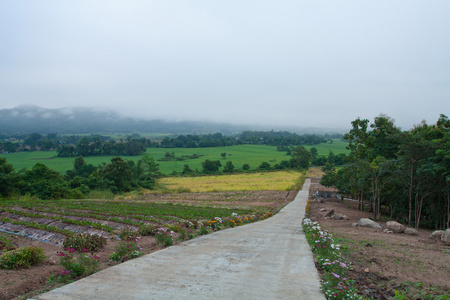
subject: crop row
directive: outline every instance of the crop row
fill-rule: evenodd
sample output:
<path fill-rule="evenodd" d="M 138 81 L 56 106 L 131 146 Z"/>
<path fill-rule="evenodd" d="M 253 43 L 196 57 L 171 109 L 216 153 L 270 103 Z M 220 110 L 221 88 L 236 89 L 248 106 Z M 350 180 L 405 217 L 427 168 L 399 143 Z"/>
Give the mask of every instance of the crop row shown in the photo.
<path fill-rule="evenodd" d="M 105 231 L 112 232 L 114 231 L 114 228 L 113 228 L 108 225 L 104 225 L 98 222 L 93 222 L 85 220 L 76 220 L 59 216 L 53 216 L 45 215 L 37 213 L 31 213 L 15 210 L 14 209 L 0 208 L 0 211 L 4 211 L 23 216 L 27 217 L 38 218 L 43 218 L 47 219 L 58 220 L 64 223 L 82 226 L 90 227 Z"/>
<path fill-rule="evenodd" d="M 232 212 L 236 212 L 240 215 L 250 214 L 254 212 L 249 209 L 235 209 L 211 207 L 195 206 L 161 203 L 152 203 L 113 201 L 64 200 L 58 201 L 34 201 L 30 202 L 10 201 L 2 205 L 17 205 L 21 207 L 33 210 L 37 210 L 55 213 L 58 212 L 67 215 L 66 213 L 73 215 L 88 214 L 89 216 L 96 215 L 101 215 L 141 219 L 152 221 L 150 218 L 172 219 L 180 218 L 187 220 L 198 219 L 196 220 L 207 219 L 211 219 L 217 216 L 225 217 L 230 216 Z"/>
<path fill-rule="evenodd" d="M 66 236 L 69 236 L 74 233 L 68 230 L 58 228 L 54 226 L 42 224 L 39 224 L 34 222 L 20 221 L 8 218 L 2 217 L 1 216 L 0 221 L 0 222 L 9 223 L 15 225 L 21 225 L 27 227 L 44 230 L 51 232 L 54 232 L 62 234 Z"/>

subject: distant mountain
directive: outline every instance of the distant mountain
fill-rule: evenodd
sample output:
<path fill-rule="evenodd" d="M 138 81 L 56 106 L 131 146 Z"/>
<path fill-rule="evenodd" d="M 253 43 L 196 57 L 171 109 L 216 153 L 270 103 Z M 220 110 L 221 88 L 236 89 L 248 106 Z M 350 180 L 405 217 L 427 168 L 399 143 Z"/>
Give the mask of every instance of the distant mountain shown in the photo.
<path fill-rule="evenodd" d="M 220 132 L 224 134 L 229 134 L 238 133 L 244 130 L 248 130 L 251 127 L 219 123 L 186 121 L 178 122 L 172 122 L 161 120 L 151 120 L 135 119 L 121 116 L 116 112 L 109 110 L 104 110 L 88 108 L 69 108 L 49 109 L 31 105 L 23 105 L 10 109 L 0 109 L 0 133 L 31 133 L 35 132 L 43 134 L 52 133 L 67 133 L 71 134 L 90 133 L 110 133 L 114 132 L 127 133 L 139 132 L 183 134 L 206 133 Z"/>
<path fill-rule="evenodd" d="M 0 109 L 0 133 L 10 134 L 17 133 L 38 133 L 42 134 L 55 133 L 64 134 L 99 133 L 131 133 L 138 132 L 172 134 L 202 134 L 219 132 L 226 135 L 235 134 L 247 130 L 285 130 L 302 134 L 320 134 L 342 132 L 330 129 L 281 127 L 283 126 L 239 125 L 222 123 L 193 121 L 182 121 L 178 122 L 161 120 L 152 120 L 138 119 L 122 116 L 116 112 L 111 110 L 88 108 L 68 108 L 48 109 L 33 105 L 23 105 L 10 109 Z"/>

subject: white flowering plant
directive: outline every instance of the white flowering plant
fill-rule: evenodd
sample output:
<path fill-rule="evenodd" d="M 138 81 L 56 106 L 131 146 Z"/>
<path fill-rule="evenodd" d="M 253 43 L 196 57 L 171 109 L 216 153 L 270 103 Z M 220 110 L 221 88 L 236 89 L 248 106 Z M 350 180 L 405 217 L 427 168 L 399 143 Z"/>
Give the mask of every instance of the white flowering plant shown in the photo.
<path fill-rule="evenodd" d="M 331 234 L 327 231 L 322 229 L 317 222 L 313 222 L 307 217 L 303 222 L 303 229 L 313 252 L 317 260 L 319 268 L 324 271 L 321 276 L 322 289 L 328 299 L 363 299 L 363 297 L 357 293 L 357 290 L 353 283 L 353 280 L 347 279 L 348 270 L 351 269 L 351 265 L 343 260 L 341 253 L 341 246 L 335 242 Z"/>

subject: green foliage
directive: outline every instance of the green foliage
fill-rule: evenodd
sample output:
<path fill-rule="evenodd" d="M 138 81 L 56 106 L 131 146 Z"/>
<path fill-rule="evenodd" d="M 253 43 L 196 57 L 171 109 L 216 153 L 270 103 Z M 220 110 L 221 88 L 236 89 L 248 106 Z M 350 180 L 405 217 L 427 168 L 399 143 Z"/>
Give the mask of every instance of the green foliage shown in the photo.
<path fill-rule="evenodd" d="M 205 173 L 212 173 L 217 172 L 219 171 L 219 167 L 221 167 L 221 164 L 219 160 L 213 161 L 212 161 L 208 159 L 202 163 L 203 171 Z"/>
<path fill-rule="evenodd" d="M 322 179 L 323 185 L 333 185 L 344 194 L 360 200 L 360 209 L 363 209 L 364 199 L 370 202 L 370 209 L 375 219 L 379 219 L 382 205 L 389 209 L 388 214 L 399 221 L 415 227 L 438 228 L 444 229 L 450 227 L 450 217 L 449 213 L 450 201 L 449 170 L 450 158 L 450 122 L 447 116 L 441 115 L 435 125 L 429 125 L 424 122 L 410 130 L 402 132 L 388 116 L 380 115 L 374 119 L 374 123 L 369 126 L 369 121 L 358 119 L 352 122 L 352 129 L 343 137 L 349 142 L 348 147 L 350 151 L 349 160 L 345 166 L 337 171 L 329 169 Z M 338 156 L 328 158 L 337 161 Z"/>
<path fill-rule="evenodd" d="M 132 170 L 128 164 L 120 157 L 115 157 L 111 159 L 111 163 L 106 165 L 100 172 L 101 176 L 113 183 L 110 187 L 112 192 L 123 192 L 130 191 L 132 187 L 131 186 L 130 180 L 133 176 Z"/>
<path fill-rule="evenodd" d="M 0 237 L 0 253 L 1 255 L 2 251 L 7 251 L 14 250 L 15 248 L 15 247 L 11 240 L 8 238 L 1 236 Z"/>
<path fill-rule="evenodd" d="M 157 243 L 163 245 L 167 247 L 173 245 L 173 238 L 174 232 L 169 229 L 170 228 L 164 227 L 159 227 L 155 236 Z"/>
<path fill-rule="evenodd" d="M 271 165 L 267 162 L 263 162 L 259 165 L 258 169 L 263 170 L 271 170 Z"/>
<path fill-rule="evenodd" d="M 14 169 L 12 165 L 7 163 L 6 162 L 6 158 L 4 158 L 0 157 L 0 197 L 8 197 L 12 195 L 14 193 L 15 189 L 15 182 L 17 178 L 14 173 Z"/>
<path fill-rule="evenodd" d="M 143 254 L 142 253 L 141 251 L 142 249 L 138 244 L 140 240 L 140 237 L 136 236 L 129 236 L 128 238 L 122 239 L 118 239 L 121 240 L 115 249 L 116 251 L 110 255 L 110 259 L 114 261 L 121 261 L 123 262 L 127 260 L 135 258 Z"/>
<path fill-rule="evenodd" d="M 118 235 L 121 240 L 130 240 L 135 239 L 138 235 L 138 231 L 135 231 L 130 228 L 125 228 L 121 230 Z"/>
<path fill-rule="evenodd" d="M 156 235 L 158 226 L 153 224 L 146 223 L 139 226 L 139 235 L 144 236 L 154 236 Z"/>
<path fill-rule="evenodd" d="M 327 299 L 363 299 L 358 293 L 358 291 L 354 284 L 354 281 L 348 278 L 348 271 L 351 267 L 350 264 L 344 261 L 341 254 L 341 245 L 337 244 L 331 234 L 323 230 L 317 222 L 313 222 L 307 218 L 302 223 L 304 233 L 318 264 L 323 271 L 321 273 L 322 287 Z M 308 213 L 308 208 L 305 212 Z"/>
<path fill-rule="evenodd" d="M 96 235 L 92 235 L 81 233 L 75 233 L 65 238 L 63 246 L 66 248 L 72 248 L 80 251 L 86 249 L 89 251 L 97 251 L 105 246 L 107 242 L 106 238 Z"/>
<path fill-rule="evenodd" d="M 232 161 L 227 161 L 224 167 L 223 172 L 226 173 L 234 173 L 232 172 L 236 169 L 235 168 L 233 164 Z"/>
<path fill-rule="evenodd" d="M 313 157 L 310 151 L 306 150 L 307 149 L 302 146 L 298 146 L 292 153 L 290 161 L 291 166 L 294 168 L 303 169 L 307 169 L 310 167 L 312 160 Z"/>
<path fill-rule="evenodd" d="M 93 254 L 89 255 L 87 250 L 76 251 L 75 249 L 71 248 L 66 248 L 66 252 L 62 252 L 56 255 L 60 256 L 60 264 L 65 270 L 64 274 L 69 275 L 74 278 L 83 277 L 90 275 L 96 272 L 99 268 L 99 264 L 98 257 L 94 256 Z"/>
<path fill-rule="evenodd" d="M 15 269 L 23 267 L 25 268 L 29 268 L 34 265 L 37 265 L 41 263 L 45 260 L 45 256 L 42 249 L 35 246 L 29 246 L 27 247 L 23 247 L 13 250 L 1 252 L 3 253 L 0 256 L 0 268 L 5 269 Z"/>

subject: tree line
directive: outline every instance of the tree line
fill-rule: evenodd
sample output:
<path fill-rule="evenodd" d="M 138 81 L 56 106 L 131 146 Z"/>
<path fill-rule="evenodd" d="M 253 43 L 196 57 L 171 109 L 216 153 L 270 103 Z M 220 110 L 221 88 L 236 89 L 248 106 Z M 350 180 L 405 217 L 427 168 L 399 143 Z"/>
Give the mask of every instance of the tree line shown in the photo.
<path fill-rule="evenodd" d="M 149 189 L 153 188 L 156 180 L 160 175 L 159 168 L 152 157 L 145 155 L 136 163 L 132 160 L 125 160 L 120 157 L 113 157 L 110 163 L 98 166 L 94 166 L 86 163 L 82 156 L 76 157 L 74 161 L 74 167 L 64 175 L 52 170 L 42 163 L 36 163 L 31 170 L 21 170 L 16 172 L 10 163 L 9 165 L 5 158 L 0 158 L 0 197 L 7 198 L 26 195 L 41 199 L 80 199 L 85 198 L 91 191 L 109 191 L 113 193 L 127 192 L 141 188 Z"/>
<path fill-rule="evenodd" d="M 359 208 L 364 210 L 364 204 L 367 202 L 375 220 L 379 220 L 382 213 L 386 213 L 391 218 L 415 227 L 436 228 L 450 228 L 450 122 L 447 116 L 441 115 L 435 124 L 429 125 L 424 121 L 410 130 L 403 131 L 394 124 L 394 120 L 387 116 L 379 115 L 370 126 L 369 120 L 358 118 L 352 122 L 352 128 L 343 138 L 349 142 L 348 147 L 350 151 L 349 162 L 340 169 L 330 168 L 322 178 L 322 184 L 328 186 L 334 186 L 343 193 L 359 200 Z"/>
<path fill-rule="evenodd" d="M 338 136 L 308 134 L 300 135 L 283 131 L 276 132 L 272 131 L 245 131 L 240 134 L 227 136 L 220 133 L 196 135 L 179 135 L 176 137 L 166 137 L 161 140 L 144 138 L 137 134 L 130 135 L 123 139 L 115 139 L 108 136 L 93 134 L 89 136 L 65 135 L 58 135 L 55 133 L 44 135 L 38 133 L 34 133 L 27 135 L 6 135 L 0 136 L 0 152 L 9 153 L 24 151 L 49 150 L 56 150 L 59 157 L 93 156 L 108 155 L 140 155 L 145 152 L 145 148 L 193 148 L 220 147 L 247 144 L 258 144 L 276 146 L 281 146 L 314 145 L 326 142 L 333 137 L 340 137 Z"/>

